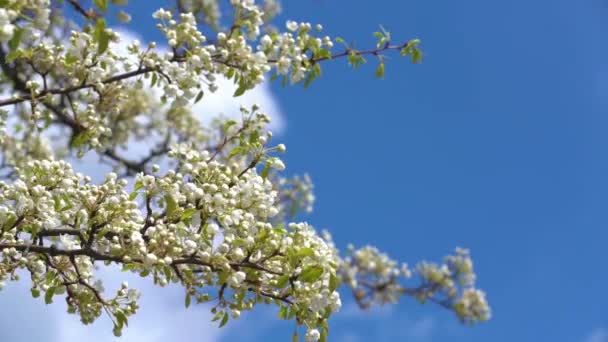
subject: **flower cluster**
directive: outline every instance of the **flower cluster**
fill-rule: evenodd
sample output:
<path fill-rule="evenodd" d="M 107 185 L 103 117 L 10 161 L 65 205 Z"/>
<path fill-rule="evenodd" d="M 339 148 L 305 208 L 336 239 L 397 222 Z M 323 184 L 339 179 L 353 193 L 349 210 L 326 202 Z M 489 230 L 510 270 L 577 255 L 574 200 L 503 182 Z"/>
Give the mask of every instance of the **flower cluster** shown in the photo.
<path fill-rule="evenodd" d="M 375 303 L 383 304 L 397 302 L 401 296 L 406 295 L 412 296 L 421 302 L 432 301 L 444 306 L 453 310 L 462 321 L 473 323 L 489 320 L 491 313 L 484 292 L 475 288 L 475 275 L 472 262 L 468 250 L 457 248 L 455 254 L 446 256 L 444 264 L 422 262 L 412 271 L 406 263 L 398 266 L 396 262 L 373 247 L 367 246 L 360 249 L 349 248 L 349 254 L 341 265 L 340 273 L 344 282 L 354 290 L 355 298 L 361 307 L 366 308 Z M 408 287 L 402 283 L 415 276 L 421 281 L 417 287 Z"/>
<path fill-rule="evenodd" d="M 31 32 L 33 30 L 46 30 L 50 24 L 50 0 L 8 0 L 3 2 L 3 8 L 0 8 L 0 42 L 7 42 L 12 39 L 15 33 L 20 30 L 27 30 Z M 20 18 L 22 22 L 19 27 L 16 22 Z"/>
<path fill-rule="evenodd" d="M 309 175 L 305 174 L 304 176 L 299 176 L 297 175 L 291 178 L 284 178 L 280 177 L 275 183 L 281 195 L 279 202 L 279 212 L 278 219 L 283 220 L 289 218 L 293 219 L 297 213 L 301 211 L 307 213 L 312 212 L 315 199 L 313 191 L 314 186 Z"/>
<path fill-rule="evenodd" d="M 17 17 L 17 12 L 9 9 L 2 8 L 0 11 L 0 41 L 5 42 L 9 41 L 13 36 L 15 28 L 12 22 Z"/>
<path fill-rule="evenodd" d="M 100 294 L 102 289 L 93 276 L 95 258 L 104 255 L 101 260 L 111 260 L 118 245 L 116 238 L 138 229 L 142 221 L 136 203 L 130 200 L 124 189 L 126 181 L 117 179 L 116 175 L 110 174 L 101 186 L 92 185 L 88 178 L 74 172 L 66 161 L 29 161 L 24 167 L 17 170 L 19 178 L 10 185 L 0 182 L 0 215 L 2 260 L 0 264 L 0 279 L 18 279 L 16 272 L 20 268 L 29 271 L 32 281 L 32 295 L 37 298 L 43 291 L 46 303 L 52 302 L 54 295 L 67 294 L 68 311 L 78 313 L 84 323 L 92 322 L 105 310 L 120 320 L 132 314 L 137 310 L 136 293 L 124 287 L 112 299 L 103 299 Z"/>
<path fill-rule="evenodd" d="M 105 309 L 113 315 L 117 332 L 123 327 L 121 321 L 137 310 L 135 293 L 124 290 L 111 300 L 104 299 L 102 287 L 94 283 L 93 270 L 95 262 L 105 261 L 124 265 L 125 269 L 145 275 L 152 274 L 156 283 L 162 287 L 173 281 L 180 282 L 188 289 L 220 287 L 220 301 L 215 309 L 222 317 L 237 316 L 258 302 L 276 301 L 285 311 L 285 318 L 297 317 L 298 321 L 314 329 L 340 307 L 340 298 L 336 290 L 336 273 L 337 261 L 335 250 L 308 225 L 304 223 L 274 226 L 267 221 L 279 212 L 275 205 L 277 194 L 269 180 L 263 178 L 252 169 L 240 174 L 234 168 L 211 159 L 208 151 L 200 152 L 179 144 L 168 154 L 178 161 L 181 172 L 170 171 L 162 176 L 139 174 L 133 194 L 125 192 L 127 181 L 110 173 L 102 185 L 93 185 L 88 178 L 75 173 L 65 161 L 31 161 L 18 170 L 19 178 L 11 184 L 0 183 L 0 224 L 2 231 L 0 243 L 3 259 L 0 265 L 0 279 L 16 276 L 16 269 L 26 269 L 32 274 L 32 294 L 44 292 L 48 302 L 57 294 L 67 293 L 70 312 L 77 312 L 85 323 L 93 321 Z M 195 295 L 200 302 L 210 297 L 198 291 L 187 295 Z M 142 197 L 145 214 L 140 211 L 135 199 Z"/>

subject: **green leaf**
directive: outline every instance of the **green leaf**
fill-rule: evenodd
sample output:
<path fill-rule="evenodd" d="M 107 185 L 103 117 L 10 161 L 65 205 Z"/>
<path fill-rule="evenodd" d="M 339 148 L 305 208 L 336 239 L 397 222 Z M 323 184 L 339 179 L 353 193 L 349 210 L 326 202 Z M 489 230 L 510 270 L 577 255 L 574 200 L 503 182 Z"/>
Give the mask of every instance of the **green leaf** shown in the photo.
<path fill-rule="evenodd" d="M 212 322 L 218 321 L 218 320 L 223 317 L 221 316 L 225 313 L 221 311 L 219 312 L 217 312 L 212 320 Z"/>
<path fill-rule="evenodd" d="M 134 191 L 138 191 L 139 190 L 142 188 L 143 188 L 143 183 L 140 181 L 139 181 L 135 183 L 134 187 Z"/>
<path fill-rule="evenodd" d="M 198 210 L 195 208 L 185 209 L 181 216 L 181 219 L 179 219 L 183 222 L 189 220 Z"/>
<path fill-rule="evenodd" d="M 330 280 L 329 287 L 332 292 L 336 290 L 340 284 L 340 279 L 337 277 L 332 273 L 330 277 Z"/>
<path fill-rule="evenodd" d="M 157 73 L 153 73 L 152 76 L 151 83 L 150 87 L 153 88 L 156 84 L 158 80 L 158 76 Z"/>
<path fill-rule="evenodd" d="M 341 44 L 345 43 L 345 40 L 341 37 L 335 37 L 334 40 L 338 43 L 343 43 Z"/>
<path fill-rule="evenodd" d="M 13 215 L 10 215 L 8 219 L 5 222 L 2 228 L 4 229 L 2 230 L 8 230 L 8 229 L 13 227 L 13 226 L 17 220 L 17 216 Z"/>
<path fill-rule="evenodd" d="M 128 271 L 133 270 L 138 268 L 139 267 L 135 264 L 125 264 L 122 268 L 123 273 L 124 271 Z"/>
<path fill-rule="evenodd" d="M 408 40 L 407 46 L 412 47 L 416 47 L 422 42 L 418 39 L 413 39 L 409 41 Z"/>
<path fill-rule="evenodd" d="M 315 59 L 331 59 L 332 57 L 332 55 L 330 51 L 326 49 L 320 49 L 316 51 L 315 55 Z"/>
<path fill-rule="evenodd" d="M 53 301 L 53 297 L 56 290 L 56 286 L 55 288 L 54 286 L 49 288 L 48 289 L 45 294 L 45 303 L 47 304 L 51 304 Z"/>
<path fill-rule="evenodd" d="M 69 53 L 67 53 L 65 59 L 65 63 L 69 66 L 73 65 L 78 62 L 78 58 L 75 56 Z"/>
<path fill-rule="evenodd" d="M 94 5 L 95 3 L 96 7 L 105 12 L 108 10 L 108 1 L 106 0 L 94 0 Z"/>
<path fill-rule="evenodd" d="M 117 324 L 121 329 L 123 325 L 128 327 L 128 319 L 124 312 L 120 309 L 117 309 L 115 312 L 116 322 L 117 320 Z"/>
<path fill-rule="evenodd" d="M 32 287 L 31 292 L 33 298 L 38 298 L 40 296 L 40 292 L 38 288 L 33 288 Z"/>
<path fill-rule="evenodd" d="M 99 18 L 96 22 L 93 34 L 95 40 L 98 44 L 98 49 L 97 53 L 100 54 L 104 53 L 107 49 L 109 45 L 110 35 L 106 31 L 106 24 L 104 18 Z"/>
<path fill-rule="evenodd" d="M 197 95 L 195 99 L 194 103 L 197 103 L 203 98 L 204 92 L 201 90 Z"/>
<path fill-rule="evenodd" d="M 166 277 L 167 283 L 170 283 L 172 275 L 172 268 L 170 266 L 166 266 L 164 269 L 165 279 Z"/>
<path fill-rule="evenodd" d="M 260 135 L 258 131 L 256 130 L 257 131 L 253 131 L 249 136 L 249 143 L 252 144 L 256 143 L 258 140 Z"/>
<path fill-rule="evenodd" d="M 132 201 L 136 199 L 139 193 L 140 192 L 134 191 L 132 192 L 131 192 L 129 196 L 129 200 Z"/>
<path fill-rule="evenodd" d="M 225 283 L 227 279 L 230 274 L 229 272 L 221 272 L 218 276 L 218 283 L 222 284 Z M 220 259 L 223 261 L 228 260 L 223 257 L 219 257 L 218 259 Z M 218 263 L 219 265 L 219 262 Z"/>
<path fill-rule="evenodd" d="M 352 52 L 351 52 L 348 58 L 349 63 L 353 66 L 354 69 L 357 69 L 361 63 L 362 64 L 366 63 L 366 59 L 355 51 L 354 51 Z"/>
<path fill-rule="evenodd" d="M 277 282 L 275 286 L 277 288 L 284 288 L 287 284 L 289 280 L 289 275 L 285 274 L 287 275 L 283 275 L 277 279 Z"/>
<path fill-rule="evenodd" d="M 191 304 L 191 296 L 188 292 L 185 297 L 185 307 L 188 308 Z"/>
<path fill-rule="evenodd" d="M 122 334 L 122 329 L 116 325 L 115 325 L 113 329 L 113 333 L 115 337 L 120 337 Z"/>
<path fill-rule="evenodd" d="M 75 148 L 83 146 L 88 140 L 89 139 L 89 135 L 87 131 L 83 131 L 79 133 L 72 139 L 71 144 L 71 146 Z"/>
<path fill-rule="evenodd" d="M 384 62 L 380 62 L 376 70 L 375 75 L 378 78 L 384 78 L 385 72 L 385 66 Z"/>
<path fill-rule="evenodd" d="M 324 271 L 323 267 L 315 265 L 309 267 L 302 271 L 298 278 L 302 281 L 305 282 L 309 283 L 313 283 L 318 280 L 322 276 Z"/>
<path fill-rule="evenodd" d="M 166 212 L 168 217 L 171 217 L 174 212 L 175 212 L 177 208 L 177 204 L 175 200 L 169 195 L 165 195 L 164 200 L 165 198 L 166 206 Z"/>
<path fill-rule="evenodd" d="M 298 250 L 295 257 L 302 258 L 309 256 L 313 256 L 314 254 L 314 250 L 311 248 L 303 248 L 299 250 Z"/>
<path fill-rule="evenodd" d="M 280 225 L 274 228 L 273 227 L 273 232 L 278 235 L 281 236 L 283 236 L 287 234 L 287 231 L 281 223 Z"/>
<path fill-rule="evenodd" d="M 13 36 L 9 42 L 8 45 L 11 50 L 13 50 L 17 49 L 21 40 L 22 35 L 24 31 L 22 28 L 17 28 L 14 32 Z"/>
<path fill-rule="evenodd" d="M 288 307 L 282 306 L 278 314 L 278 317 L 281 319 L 287 319 L 288 311 Z"/>
<path fill-rule="evenodd" d="M 228 322 L 229 318 L 229 314 L 226 312 L 225 312 L 223 317 L 219 325 L 220 329 L 222 327 Z"/>
<path fill-rule="evenodd" d="M 261 173 L 261 177 L 264 179 L 266 179 L 270 171 L 271 167 L 270 163 L 267 162 Z"/>
<path fill-rule="evenodd" d="M 20 50 L 13 50 L 7 55 L 6 60 L 9 63 L 22 56 L 22 51 Z"/>
<path fill-rule="evenodd" d="M 312 71 L 308 73 L 308 74 L 305 80 L 304 87 L 307 88 L 320 74 L 320 68 L 319 64 L 315 64 Z"/>
<path fill-rule="evenodd" d="M 234 120 L 229 120 L 227 121 L 226 121 L 223 127 L 223 132 L 226 133 L 228 132 L 229 128 L 238 123 Z"/>
<path fill-rule="evenodd" d="M 412 51 L 412 63 L 417 64 L 421 62 L 422 60 L 422 55 L 421 51 L 417 48 L 414 48 Z"/>
<path fill-rule="evenodd" d="M 297 331 L 294 331 L 293 335 L 292 336 L 292 342 L 298 342 L 299 340 L 299 336 Z"/>
<path fill-rule="evenodd" d="M 233 95 L 233 97 L 238 97 L 244 94 L 245 92 L 248 88 L 246 82 L 239 82 L 239 86 Z"/>
<path fill-rule="evenodd" d="M 234 157 L 235 156 L 241 152 L 242 150 L 243 149 L 239 146 L 236 146 L 235 148 L 230 151 L 228 158 Z"/>

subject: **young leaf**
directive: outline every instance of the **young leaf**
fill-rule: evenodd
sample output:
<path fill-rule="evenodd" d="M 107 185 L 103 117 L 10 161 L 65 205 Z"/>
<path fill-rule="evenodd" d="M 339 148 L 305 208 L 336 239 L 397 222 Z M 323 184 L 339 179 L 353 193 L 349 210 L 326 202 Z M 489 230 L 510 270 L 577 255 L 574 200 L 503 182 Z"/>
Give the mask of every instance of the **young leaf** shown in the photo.
<path fill-rule="evenodd" d="M 219 325 L 220 328 L 224 326 L 228 321 L 229 320 L 229 316 L 228 312 L 225 312 L 223 317 Z"/>
<path fill-rule="evenodd" d="M 384 62 L 380 62 L 376 70 L 375 75 L 378 78 L 384 78 L 385 72 L 385 67 Z"/>
<path fill-rule="evenodd" d="M 239 86 L 233 95 L 233 97 L 238 97 L 244 94 L 247 89 L 245 82 L 241 82 L 240 81 Z"/>
<path fill-rule="evenodd" d="M 275 287 L 278 288 L 284 288 L 287 284 L 289 280 L 289 275 L 286 274 L 278 278 Z"/>
<path fill-rule="evenodd" d="M 24 31 L 22 28 L 17 28 L 14 32 L 12 37 L 8 44 L 10 49 L 13 50 L 17 49 L 19 45 L 22 35 Z"/>
<path fill-rule="evenodd" d="M 131 192 L 129 196 L 129 200 L 132 201 L 136 199 L 139 193 L 136 191 L 132 191 L 134 192 Z"/>
<path fill-rule="evenodd" d="M 97 5 L 95 6 L 104 12 L 106 12 L 108 8 L 108 1 L 106 0 L 94 0 L 94 4 Z"/>
<path fill-rule="evenodd" d="M 128 319 L 124 312 L 120 309 L 117 309 L 115 312 L 116 322 L 117 320 L 117 324 L 121 329 L 123 325 L 128 327 Z"/>
<path fill-rule="evenodd" d="M 175 200 L 169 195 L 167 195 L 163 198 L 165 198 L 166 206 L 166 211 L 167 217 L 171 217 L 174 212 L 175 212 L 177 208 L 177 204 Z"/>
<path fill-rule="evenodd" d="M 203 98 L 204 92 L 201 90 L 197 95 L 195 99 L 194 103 L 197 103 Z"/>
<path fill-rule="evenodd" d="M 284 306 L 282 306 L 278 314 L 278 317 L 281 319 L 287 319 L 288 311 L 288 307 Z"/>
<path fill-rule="evenodd" d="M 267 162 L 261 173 L 261 177 L 264 179 L 266 179 L 268 175 L 271 168 L 271 167 L 270 163 Z"/>
<path fill-rule="evenodd" d="M 189 208 L 184 211 L 181 216 L 181 221 L 184 222 L 190 219 L 197 211 L 197 209 L 195 208 Z"/>
<path fill-rule="evenodd" d="M 188 292 L 185 297 L 185 307 L 188 308 L 191 304 L 191 296 Z"/>
<path fill-rule="evenodd" d="M 104 18 L 99 18 L 96 22 L 93 35 L 95 40 L 98 44 L 98 54 L 104 53 L 107 49 L 109 45 L 110 35 L 106 31 L 106 24 Z"/>
<path fill-rule="evenodd" d="M 302 271 L 298 278 L 302 281 L 308 283 L 313 283 L 319 279 L 322 275 L 324 271 L 323 267 L 316 265 L 314 265 L 309 267 Z"/>
<path fill-rule="evenodd" d="M 135 183 L 134 187 L 134 191 L 136 191 L 142 188 L 143 187 L 143 183 L 139 181 Z"/>
<path fill-rule="evenodd" d="M 53 301 L 52 297 L 53 298 L 56 288 L 57 287 L 53 287 L 55 286 L 48 288 L 48 289 L 45 294 L 45 303 L 47 304 L 51 304 Z"/>
<path fill-rule="evenodd" d="M 297 251 L 299 252 L 296 253 L 296 257 L 301 258 L 314 255 L 314 250 L 311 248 L 303 248 Z"/>
<path fill-rule="evenodd" d="M 338 277 L 337 277 L 333 274 L 332 273 L 330 277 L 330 281 L 329 288 L 330 286 L 330 291 L 335 291 L 340 284 L 340 281 Z"/>

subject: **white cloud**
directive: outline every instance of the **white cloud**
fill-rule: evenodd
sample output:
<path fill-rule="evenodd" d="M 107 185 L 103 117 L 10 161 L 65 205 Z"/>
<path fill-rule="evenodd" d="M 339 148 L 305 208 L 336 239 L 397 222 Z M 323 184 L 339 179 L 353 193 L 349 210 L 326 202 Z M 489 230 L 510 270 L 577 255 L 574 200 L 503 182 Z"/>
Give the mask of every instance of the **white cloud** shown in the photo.
<path fill-rule="evenodd" d="M 437 328 L 437 321 L 429 316 L 415 317 L 417 316 L 407 316 L 402 312 L 398 311 L 397 306 L 389 304 L 381 306 L 372 306 L 369 310 L 364 310 L 359 307 L 354 300 L 346 298 L 345 303 L 340 311 L 333 320 L 339 324 L 337 331 L 337 340 L 347 342 L 357 342 L 363 339 L 358 334 L 363 333 L 367 336 L 374 336 L 374 341 L 386 341 L 403 340 L 415 342 L 430 342 Z"/>
<path fill-rule="evenodd" d="M 598 328 L 593 331 L 584 341 L 585 342 L 608 342 L 608 329 L 602 328 Z"/>
<path fill-rule="evenodd" d="M 41 298 L 31 299 L 26 278 L 16 283 L 10 283 L 0 294 L 0 341 L 25 342 L 41 340 L 51 342 L 102 342 L 109 341 L 132 342 L 161 342 L 173 340 L 187 342 L 217 342 L 222 333 L 212 321 L 208 305 L 192 305 L 188 310 L 184 306 L 184 289 L 175 285 L 164 288 L 153 286 L 149 278 L 143 279 L 136 275 L 121 272 L 116 269 L 104 269 L 99 274 L 104 281 L 107 293 L 112 293 L 122 281 L 127 280 L 130 286 L 141 290 L 140 311 L 130 319 L 128 328 L 123 329 L 123 335 L 120 339 L 113 337 L 111 320 L 103 314 L 93 325 L 85 326 L 79 321 L 78 316 L 67 314 L 63 297 L 57 296 L 53 304 L 46 306 Z"/>

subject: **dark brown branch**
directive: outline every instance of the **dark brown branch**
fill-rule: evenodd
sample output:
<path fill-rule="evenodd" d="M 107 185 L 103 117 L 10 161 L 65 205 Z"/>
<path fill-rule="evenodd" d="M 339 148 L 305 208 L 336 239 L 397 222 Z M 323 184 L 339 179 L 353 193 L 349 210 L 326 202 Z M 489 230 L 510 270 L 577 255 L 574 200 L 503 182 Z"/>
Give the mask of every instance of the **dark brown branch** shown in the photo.
<path fill-rule="evenodd" d="M 256 293 L 258 293 L 263 296 L 281 301 L 290 305 L 292 305 L 295 303 L 289 299 L 288 300 L 288 296 L 278 296 L 268 292 L 266 292 L 262 290 L 256 291 L 256 289 L 254 288 L 250 288 L 249 291 Z"/>
<path fill-rule="evenodd" d="M 55 228 L 53 229 L 44 229 L 38 232 L 37 237 L 49 237 L 54 236 L 67 235 L 78 236 L 81 242 L 85 240 L 83 235 L 79 230 L 71 228 Z"/>
<path fill-rule="evenodd" d="M 94 261 L 109 261 L 121 264 L 125 263 L 122 257 L 101 253 L 89 247 L 74 249 L 60 249 L 54 246 L 47 247 L 30 244 L 0 243 L 0 253 L 5 249 L 13 248 L 21 252 L 31 252 L 41 254 L 46 257 L 59 256 L 66 256 L 73 260 L 78 256 L 85 256 L 89 257 Z M 178 268 L 178 265 L 195 265 L 208 267 L 213 272 L 217 271 L 214 265 L 192 256 L 187 258 L 175 259 L 170 265 L 174 270 L 179 278 L 183 281 L 183 277 Z M 249 268 L 275 275 L 282 275 L 282 273 L 270 270 L 259 264 L 248 262 L 234 262 L 229 264 L 233 269 L 245 268 Z M 279 296 L 258 289 L 253 291 L 267 297 L 280 300 L 286 303 L 292 304 L 287 295 Z M 77 282 L 94 290 L 87 282 L 80 279 Z M 134 259 L 128 263 L 143 264 L 143 260 L 138 259 Z M 59 232 L 58 228 L 53 232 Z"/>
<path fill-rule="evenodd" d="M 33 97 L 29 94 L 26 94 L 9 99 L 7 99 L 0 101 L 0 107 L 19 103 L 43 98 L 49 95 L 65 95 L 76 91 L 95 87 L 95 84 L 90 83 L 86 83 L 81 85 L 62 88 L 50 89 L 40 92 Z M 121 74 L 102 80 L 101 83 L 106 84 L 110 84 L 148 73 L 157 71 L 160 69 L 156 68 L 144 67 L 144 68 Z"/>
<path fill-rule="evenodd" d="M 96 12 L 92 10 L 86 11 L 80 4 L 78 0 L 67 0 L 70 5 L 80 14 L 86 19 L 91 20 L 96 20 L 98 16 Z"/>
<path fill-rule="evenodd" d="M 63 88 L 55 89 L 50 89 L 42 91 L 33 97 L 29 93 L 15 98 L 0 100 L 0 107 L 37 99 L 42 98 L 48 95 L 66 94 L 80 90 L 89 88 L 93 88 L 96 84 L 86 83 L 85 84 Z M 322 61 L 344 57 L 353 54 L 360 56 L 365 55 L 378 55 L 382 52 L 389 50 L 400 50 L 408 46 L 408 42 L 401 45 L 392 45 L 386 44 L 379 48 L 361 51 L 350 49 L 346 49 L 344 52 L 317 58 L 311 57 L 308 61 L 313 64 Z M 159 72 L 162 70 L 157 67 L 145 67 L 139 69 L 114 76 L 101 81 L 104 84 L 109 84 L 117 82 L 137 76 L 152 72 Z M 172 61 L 181 61 L 184 57 L 177 57 Z M 227 61 L 215 60 L 218 63 L 227 63 Z M 276 60 L 270 59 L 268 63 L 276 63 Z M 236 65 L 232 67 L 238 68 Z"/>

